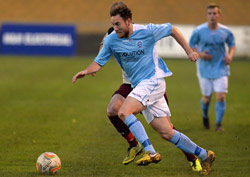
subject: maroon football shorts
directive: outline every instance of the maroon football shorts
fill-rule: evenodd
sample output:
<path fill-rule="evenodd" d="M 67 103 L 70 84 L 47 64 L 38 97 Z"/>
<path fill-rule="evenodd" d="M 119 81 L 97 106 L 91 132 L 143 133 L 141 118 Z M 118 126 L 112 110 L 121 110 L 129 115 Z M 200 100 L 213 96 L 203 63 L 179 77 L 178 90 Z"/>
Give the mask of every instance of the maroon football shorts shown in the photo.
<path fill-rule="evenodd" d="M 119 94 L 122 95 L 125 99 L 133 89 L 130 84 L 124 84 L 124 83 L 118 88 L 120 89 L 116 90 L 112 96 L 116 94 Z"/>

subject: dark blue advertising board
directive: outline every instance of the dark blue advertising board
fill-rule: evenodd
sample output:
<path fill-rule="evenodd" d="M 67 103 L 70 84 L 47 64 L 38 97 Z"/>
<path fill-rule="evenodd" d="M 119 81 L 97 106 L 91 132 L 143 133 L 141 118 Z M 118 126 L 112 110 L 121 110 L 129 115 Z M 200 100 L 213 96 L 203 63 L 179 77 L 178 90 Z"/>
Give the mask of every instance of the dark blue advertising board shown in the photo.
<path fill-rule="evenodd" d="M 4 23 L 1 27 L 1 31 L 0 35 L 1 39 L 0 53 L 3 54 L 26 55 L 52 55 L 71 56 L 75 55 L 76 51 L 76 29 L 74 25 L 61 25 L 39 24 L 18 24 Z"/>

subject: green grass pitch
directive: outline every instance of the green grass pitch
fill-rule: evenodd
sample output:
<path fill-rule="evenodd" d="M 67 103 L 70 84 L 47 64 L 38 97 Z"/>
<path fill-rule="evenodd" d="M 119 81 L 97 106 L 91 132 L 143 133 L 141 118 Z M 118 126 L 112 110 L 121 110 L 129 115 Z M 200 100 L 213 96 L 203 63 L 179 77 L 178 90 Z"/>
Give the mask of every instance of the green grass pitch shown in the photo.
<path fill-rule="evenodd" d="M 157 151 L 161 153 L 163 160 L 159 163 L 140 168 L 133 163 L 125 166 L 121 163 L 127 152 L 128 145 L 112 126 L 106 115 L 106 108 L 111 96 L 121 83 L 121 71 L 113 59 L 94 77 L 88 76 L 72 84 L 71 80 L 74 74 L 83 69 L 91 63 L 93 58 L 86 58 L 82 57 L 70 58 L 23 57 L 0 56 L 0 177 L 20 177 L 41 176 L 36 171 L 35 163 L 38 156 L 42 153 L 47 151 L 56 153 L 62 161 L 62 169 L 57 176 L 64 177 L 170 177 L 187 177 L 200 176 L 199 173 L 193 172 L 181 151 L 171 144 L 161 139 L 157 133 L 149 126 L 141 115 L 137 116 L 144 125 L 151 141 Z M 229 81 L 229 92 L 227 96 L 227 108 L 223 124 L 226 131 L 218 133 L 214 132 L 215 126 L 215 96 L 210 109 L 211 130 L 207 131 L 202 128 L 200 107 L 199 102 L 201 96 L 195 72 L 195 64 L 187 60 L 171 60 L 165 60 L 174 75 L 166 78 L 167 92 L 170 103 L 170 108 L 172 115 L 171 119 L 177 129 L 181 131 L 202 147 L 213 150 L 216 154 L 216 160 L 213 166 L 211 176 L 216 177 L 245 177 L 250 175 L 250 67 L 250 61 L 236 60 L 231 64 L 231 75 Z"/>

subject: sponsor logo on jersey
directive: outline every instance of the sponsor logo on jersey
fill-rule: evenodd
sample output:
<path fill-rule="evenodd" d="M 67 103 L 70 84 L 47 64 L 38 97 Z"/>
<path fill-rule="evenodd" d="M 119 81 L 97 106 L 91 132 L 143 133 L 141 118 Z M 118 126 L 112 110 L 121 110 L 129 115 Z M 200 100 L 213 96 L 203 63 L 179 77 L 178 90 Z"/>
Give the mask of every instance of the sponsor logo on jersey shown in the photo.
<path fill-rule="evenodd" d="M 117 52 L 117 55 L 120 57 L 133 57 L 137 56 L 144 55 L 145 51 L 144 53 L 144 50 L 136 50 L 138 51 L 124 52 Z"/>

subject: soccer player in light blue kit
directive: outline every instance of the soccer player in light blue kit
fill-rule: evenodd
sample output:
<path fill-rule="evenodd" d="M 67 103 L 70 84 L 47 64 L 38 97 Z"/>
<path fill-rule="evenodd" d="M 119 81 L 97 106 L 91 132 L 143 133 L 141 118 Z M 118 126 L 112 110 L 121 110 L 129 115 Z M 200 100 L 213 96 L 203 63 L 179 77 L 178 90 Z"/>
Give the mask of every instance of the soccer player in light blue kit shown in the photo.
<path fill-rule="evenodd" d="M 125 123 L 119 118 L 118 113 L 121 106 L 125 99 L 133 89 L 132 90 L 131 84 L 127 77 L 125 72 L 123 70 L 122 73 L 123 82 L 120 86 L 118 90 L 116 90 L 111 99 L 108 105 L 107 112 L 108 117 L 112 124 L 116 129 L 122 136 L 124 138 L 125 138 L 129 145 L 127 156 L 124 159 L 122 163 L 126 165 L 132 162 L 136 157 L 138 155 L 142 152 L 143 148 L 141 144 L 139 143 L 138 142 L 129 129 Z M 202 168 L 200 162 L 200 161 L 195 155 L 182 151 L 185 155 L 193 171 L 201 172 Z M 113 31 L 114 33 L 114 29 L 115 28 L 111 27 L 106 34 L 103 39 L 108 35 L 110 35 Z M 165 98 L 168 105 L 168 99 L 166 94 L 164 94 L 164 98 Z M 148 113 L 145 116 L 145 117 L 149 116 L 153 116 Z M 102 40 L 100 48 L 101 50 L 103 43 L 103 41 Z M 158 52 L 154 51 L 154 54 Z M 177 129 L 174 127 L 173 125 L 173 129 Z M 155 48 L 154 50 L 156 50 L 156 46 Z"/>
<path fill-rule="evenodd" d="M 145 150 L 144 156 L 135 163 L 138 165 L 146 165 L 153 162 L 156 163 L 162 160 L 160 154 L 156 152 L 147 135 L 142 124 L 134 115 L 139 112 L 142 111 L 149 125 L 159 133 L 162 138 L 174 144 L 180 149 L 188 153 L 197 155 L 201 160 L 202 168 L 202 174 L 206 175 L 210 173 L 212 164 L 215 159 L 215 155 L 213 151 L 207 150 L 200 147 L 193 142 L 186 136 L 177 130 L 173 130 L 170 118 L 171 114 L 168 106 L 163 96 L 166 89 L 164 77 L 170 76 L 172 74 L 168 69 L 165 64 L 154 51 L 155 44 L 158 40 L 171 35 L 183 48 L 191 61 L 196 61 L 198 58 L 198 54 L 191 49 L 183 36 L 179 31 L 169 23 L 159 25 L 151 24 L 145 25 L 131 24 L 132 14 L 129 8 L 122 2 L 117 2 L 112 5 L 110 12 L 111 22 L 114 28 L 115 32 L 106 37 L 101 50 L 93 62 L 85 69 L 79 72 L 73 77 L 72 82 L 75 83 L 77 79 L 96 72 L 101 69 L 110 58 L 112 54 L 120 66 L 126 74 L 132 85 L 133 89 L 123 103 L 118 113 L 118 115 L 125 123 L 136 138 L 143 146 Z"/>
<path fill-rule="evenodd" d="M 201 90 L 203 96 L 201 100 L 201 106 L 203 117 L 203 122 L 204 128 L 210 129 L 208 112 L 213 92 L 216 92 L 216 104 L 215 108 L 216 114 L 216 131 L 223 131 L 222 124 L 223 117 L 225 112 L 226 104 L 225 98 L 228 91 L 228 87 L 229 65 L 232 61 L 235 50 L 235 42 L 234 37 L 231 31 L 225 26 L 217 22 L 221 15 L 220 7 L 215 4 L 209 4 L 207 7 L 207 16 L 208 22 L 205 23 L 198 26 L 193 32 L 189 43 L 191 48 L 199 53 L 200 58 L 197 62 L 197 73 L 200 86 Z M 226 54 L 225 44 L 229 45 L 228 46 L 228 54 Z"/>

